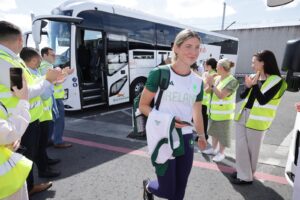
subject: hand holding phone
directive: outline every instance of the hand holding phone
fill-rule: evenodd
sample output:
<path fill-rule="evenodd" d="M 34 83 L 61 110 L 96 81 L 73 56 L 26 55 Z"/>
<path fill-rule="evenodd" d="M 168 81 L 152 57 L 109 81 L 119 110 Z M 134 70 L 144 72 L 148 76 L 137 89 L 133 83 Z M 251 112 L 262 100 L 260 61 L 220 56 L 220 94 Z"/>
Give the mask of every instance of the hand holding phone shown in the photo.
<path fill-rule="evenodd" d="M 22 77 L 22 88 L 20 89 L 17 88 L 17 86 L 13 86 L 12 88 L 13 92 L 13 95 L 19 98 L 19 99 L 28 100 L 29 98 L 29 96 L 27 84 L 26 79 L 25 81 L 24 77 Z"/>

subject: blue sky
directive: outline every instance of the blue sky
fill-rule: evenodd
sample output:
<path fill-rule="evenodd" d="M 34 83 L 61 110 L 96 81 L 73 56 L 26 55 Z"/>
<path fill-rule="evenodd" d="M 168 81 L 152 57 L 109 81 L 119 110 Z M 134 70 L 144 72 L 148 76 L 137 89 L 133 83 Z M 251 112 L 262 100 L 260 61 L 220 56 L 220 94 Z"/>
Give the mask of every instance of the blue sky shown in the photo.
<path fill-rule="evenodd" d="M 224 0 L 101 0 L 136 9 L 155 15 L 174 20 L 180 23 L 208 30 L 219 30 L 221 26 Z M 284 6 L 273 8 L 266 7 L 266 0 L 226 0 L 226 7 L 225 28 L 233 22 L 236 21 L 230 28 L 230 29 L 242 27 L 270 26 L 270 25 L 291 23 L 296 24 L 300 24 L 300 0 L 295 0 L 291 3 Z M 10 21 L 20 26 L 23 31 L 29 30 L 31 25 L 31 19 L 30 14 L 31 12 L 37 15 L 50 14 L 51 10 L 67 0 L 50 0 L 46 1 L 36 0 L 0 0 L 0 19 Z"/>

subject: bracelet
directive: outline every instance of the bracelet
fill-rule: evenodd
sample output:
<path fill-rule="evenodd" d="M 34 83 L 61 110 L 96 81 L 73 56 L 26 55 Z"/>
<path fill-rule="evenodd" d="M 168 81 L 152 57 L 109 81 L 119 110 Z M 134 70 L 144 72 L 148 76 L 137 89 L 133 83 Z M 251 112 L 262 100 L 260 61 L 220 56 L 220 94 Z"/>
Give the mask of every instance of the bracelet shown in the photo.
<path fill-rule="evenodd" d="M 202 138 L 200 137 L 205 138 L 205 134 L 198 134 L 196 135 L 200 138 Z"/>

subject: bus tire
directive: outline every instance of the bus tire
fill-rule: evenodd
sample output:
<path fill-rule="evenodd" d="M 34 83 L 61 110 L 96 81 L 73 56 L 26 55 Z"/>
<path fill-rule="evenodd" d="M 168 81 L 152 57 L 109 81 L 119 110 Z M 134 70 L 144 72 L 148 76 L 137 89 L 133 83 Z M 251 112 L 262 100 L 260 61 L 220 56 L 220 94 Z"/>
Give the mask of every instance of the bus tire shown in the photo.
<path fill-rule="evenodd" d="M 132 82 L 132 83 L 130 87 L 130 98 L 133 103 L 133 100 L 143 89 L 147 79 L 145 77 L 141 77 L 136 79 Z"/>

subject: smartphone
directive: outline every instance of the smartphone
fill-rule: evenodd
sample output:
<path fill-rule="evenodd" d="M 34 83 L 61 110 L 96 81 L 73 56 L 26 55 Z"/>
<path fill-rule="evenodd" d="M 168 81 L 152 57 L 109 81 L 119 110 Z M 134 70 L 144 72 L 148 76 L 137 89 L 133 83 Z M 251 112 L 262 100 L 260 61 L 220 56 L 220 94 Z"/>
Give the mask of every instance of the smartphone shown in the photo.
<path fill-rule="evenodd" d="M 10 81 L 11 91 L 13 91 L 12 87 L 15 86 L 19 89 L 21 89 L 23 87 L 22 82 L 22 72 L 23 74 L 22 68 L 10 68 Z"/>

